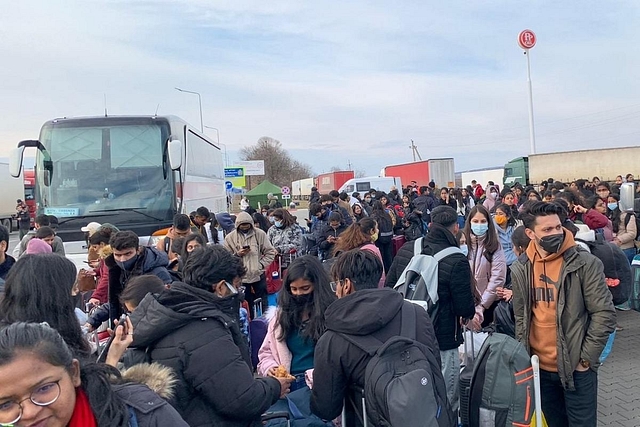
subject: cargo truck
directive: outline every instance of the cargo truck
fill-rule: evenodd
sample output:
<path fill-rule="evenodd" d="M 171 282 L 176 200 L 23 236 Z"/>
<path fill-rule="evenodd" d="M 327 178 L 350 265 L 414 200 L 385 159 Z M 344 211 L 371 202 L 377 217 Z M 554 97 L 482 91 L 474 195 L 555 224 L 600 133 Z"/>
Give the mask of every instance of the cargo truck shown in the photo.
<path fill-rule="evenodd" d="M 460 172 L 460 182 L 455 185 L 459 187 L 466 187 L 467 185 L 471 185 L 471 181 L 475 180 L 477 183 L 481 184 L 483 188 L 487 188 L 487 183 L 491 181 L 498 186 L 502 186 L 504 179 L 504 167 L 497 167 L 493 168 L 487 168 Z"/>
<path fill-rule="evenodd" d="M 292 182 L 291 191 L 291 195 L 293 200 L 299 201 L 304 200 L 309 200 L 311 192 L 311 189 L 314 185 L 314 178 L 307 178 Z"/>
<path fill-rule="evenodd" d="M 428 185 L 430 181 L 434 181 L 437 187 L 455 187 L 455 170 L 453 158 L 444 158 L 442 159 L 433 159 L 388 166 L 384 167 L 381 172 L 381 176 L 388 177 L 398 177 L 405 186 L 411 184 L 414 180 L 419 187 Z"/>
<path fill-rule="evenodd" d="M 586 179 L 590 180 L 595 176 L 604 181 L 613 182 L 617 175 L 625 175 L 629 172 L 638 177 L 640 170 L 640 146 L 634 147 L 612 148 L 574 151 L 538 154 L 517 158 L 506 164 L 504 168 L 504 186 L 511 186 L 518 182 L 522 184 L 539 184 L 549 178 L 565 183 L 569 183 L 578 179 Z"/>
<path fill-rule="evenodd" d="M 347 181 L 355 177 L 354 171 L 336 171 L 319 175 L 316 180 L 316 185 L 320 194 L 327 194 L 333 190 L 337 190 Z"/>

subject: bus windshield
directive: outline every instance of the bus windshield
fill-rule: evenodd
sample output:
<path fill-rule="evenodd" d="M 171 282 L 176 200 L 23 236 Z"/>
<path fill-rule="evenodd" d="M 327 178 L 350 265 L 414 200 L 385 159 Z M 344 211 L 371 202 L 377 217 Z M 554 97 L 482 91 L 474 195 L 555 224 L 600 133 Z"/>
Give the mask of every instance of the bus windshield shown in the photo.
<path fill-rule="evenodd" d="M 166 221 L 174 204 L 172 174 L 164 159 L 164 147 L 169 135 L 169 125 L 161 122 L 138 124 L 125 123 L 117 124 L 105 118 L 105 125 L 96 124 L 96 120 L 88 122 L 76 122 L 48 123 L 42 130 L 36 160 L 36 197 L 39 203 L 38 212 L 63 218 L 108 215 L 123 212 L 132 212 L 136 215 L 127 216 L 127 220 L 147 221 L 151 218 Z"/>

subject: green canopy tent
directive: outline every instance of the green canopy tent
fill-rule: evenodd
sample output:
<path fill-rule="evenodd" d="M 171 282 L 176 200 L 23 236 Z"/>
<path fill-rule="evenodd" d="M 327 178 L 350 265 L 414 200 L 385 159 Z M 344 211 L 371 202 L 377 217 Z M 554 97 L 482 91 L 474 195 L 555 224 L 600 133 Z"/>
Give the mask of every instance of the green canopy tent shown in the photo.
<path fill-rule="evenodd" d="M 271 193 L 279 198 L 278 199 L 283 206 L 285 206 L 288 204 L 283 202 L 281 188 L 270 182 L 266 180 L 264 180 L 256 187 L 244 194 L 253 208 L 258 209 L 258 202 L 261 206 L 268 205 L 268 200 L 267 195 Z"/>

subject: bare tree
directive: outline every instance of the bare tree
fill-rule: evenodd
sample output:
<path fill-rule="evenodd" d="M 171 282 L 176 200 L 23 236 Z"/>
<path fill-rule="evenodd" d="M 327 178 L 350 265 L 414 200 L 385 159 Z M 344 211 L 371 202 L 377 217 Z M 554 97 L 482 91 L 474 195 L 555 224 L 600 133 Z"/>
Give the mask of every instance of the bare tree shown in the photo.
<path fill-rule="evenodd" d="M 367 176 L 366 171 L 361 169 L 356 169 L 355 172 L 355 178 L 362 178 Z"/>
<path fill-rule="evenodd" d="M 263 137 L 258 140 L 256 144 L 251 146 L 245 147 L 240 151 L 240 157 L 244 160 L 264 160 L 265 164 L 265 173 L 264 178 L 279 186 L 290 186 L 293 180 L 294 181 L 315 176 L 310 166 L 291 158 L 289 154 L 282 146 L 281 142 L 271 137 Z M 250 179 L 250 183 L 247 187 L 252 188 L 262 180 Z"/>

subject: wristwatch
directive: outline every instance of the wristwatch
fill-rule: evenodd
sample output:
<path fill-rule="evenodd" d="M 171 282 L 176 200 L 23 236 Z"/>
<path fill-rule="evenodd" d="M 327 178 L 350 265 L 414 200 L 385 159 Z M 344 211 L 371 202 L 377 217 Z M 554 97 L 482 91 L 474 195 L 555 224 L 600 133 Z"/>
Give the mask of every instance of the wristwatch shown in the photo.
<path fill-rule="evenodd" d="M 586 369 L 590 368 L 590 362 L 584 359 L 580 359 L 580 363 L 582 367 Z"/>

